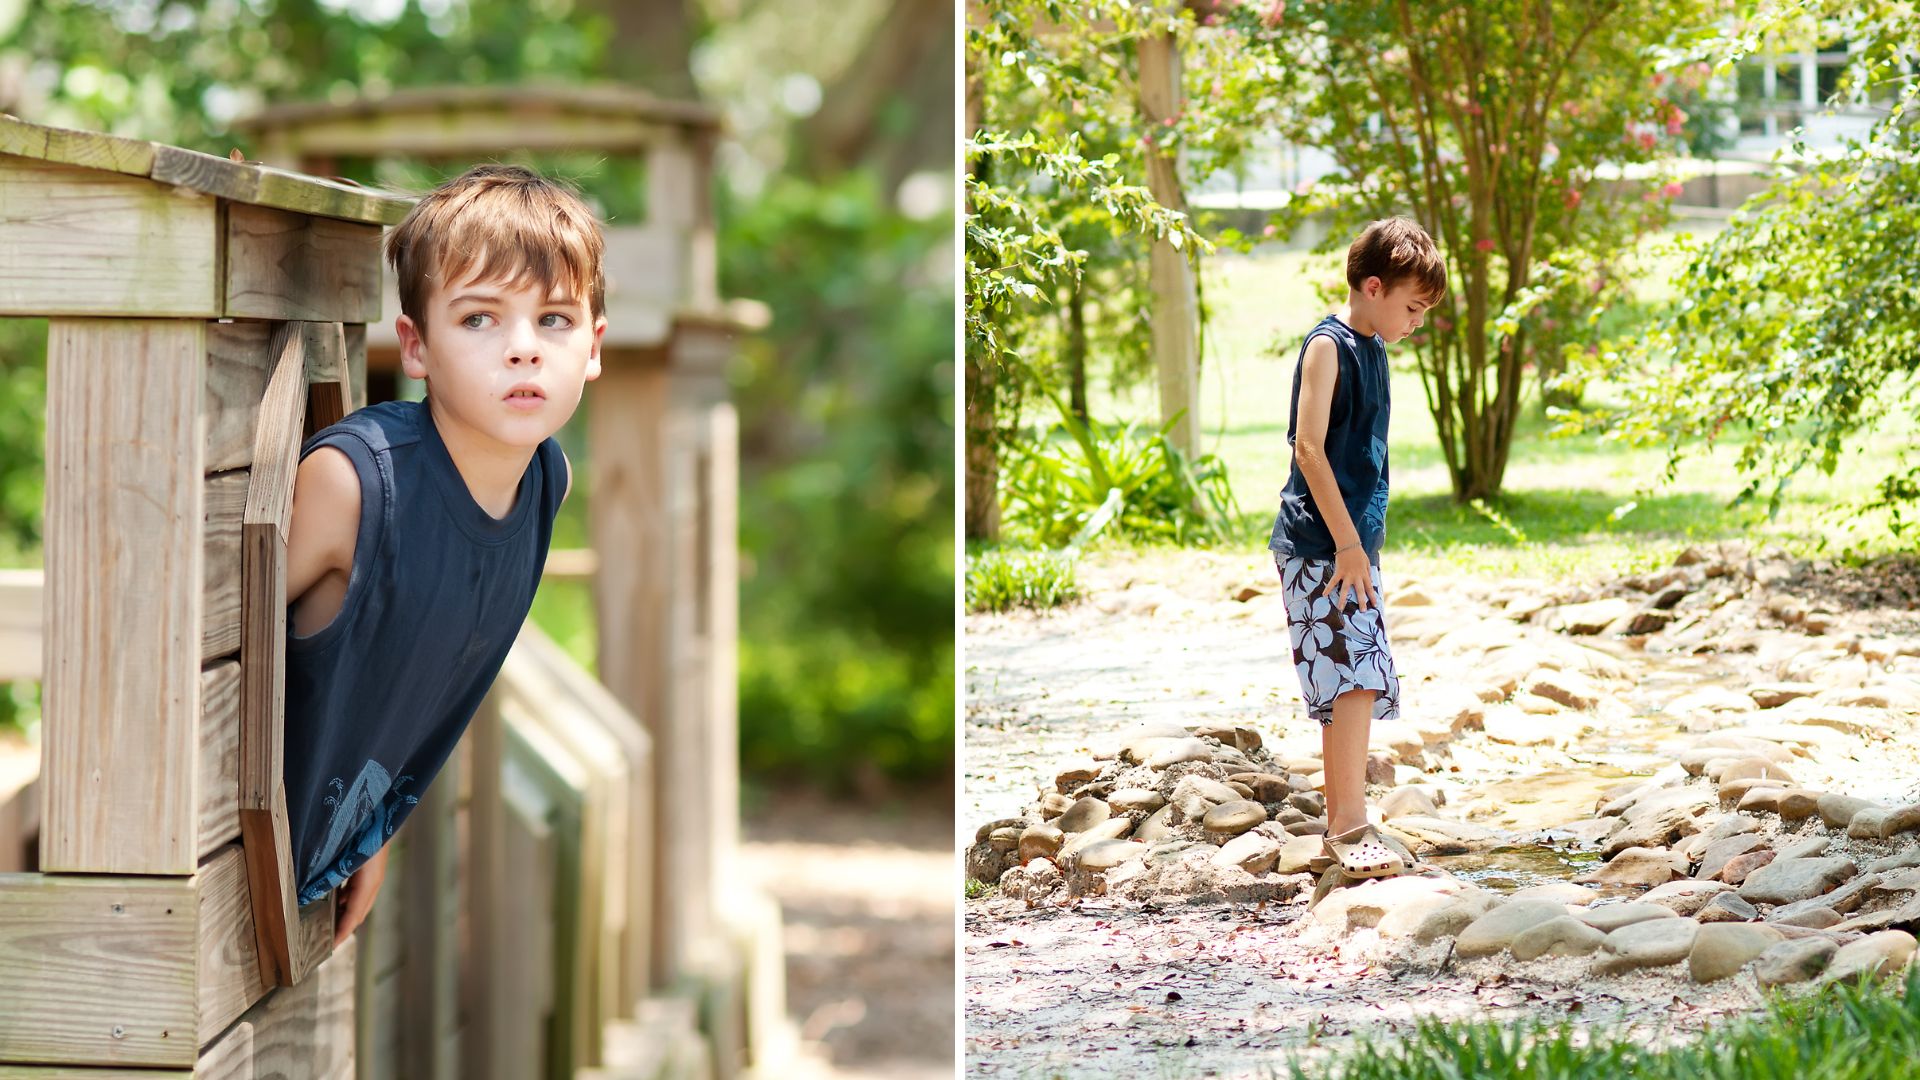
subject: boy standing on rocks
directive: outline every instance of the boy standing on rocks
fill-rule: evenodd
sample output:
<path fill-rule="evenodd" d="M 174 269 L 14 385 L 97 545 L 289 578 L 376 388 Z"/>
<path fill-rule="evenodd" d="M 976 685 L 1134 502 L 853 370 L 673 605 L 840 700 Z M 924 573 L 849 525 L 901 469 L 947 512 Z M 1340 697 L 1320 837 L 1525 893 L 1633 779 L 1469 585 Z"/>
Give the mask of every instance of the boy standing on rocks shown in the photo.
<path fill-rule="evenodd" d="M 1445 263 L 1431 237 L 1412 220 L 1390 218 L 1370 224 L 1348 249 L 1346 268 L 1350 297 L 1341 311 L 1323 319 L 1305 338 L 1293 380 L 1288 437 L 1294 456 L 1269 544 L 1282 580 L 1294 661 L 1309 715 L 1322 725 L 1327 832 L 1315 873 L 1337 862 L 1349 877 L 1385 877 L 1406 870 L 1401 857 L 1383 843 L 1367 820 L 1364 781 L 1371 720 L 1398 717 L 1399 687 L 1381 606 L 1379 561 L 1388 499 L 1389 372 L 1384 343 L 1400 341 L 1419 327 L 1446 289 Z"/>

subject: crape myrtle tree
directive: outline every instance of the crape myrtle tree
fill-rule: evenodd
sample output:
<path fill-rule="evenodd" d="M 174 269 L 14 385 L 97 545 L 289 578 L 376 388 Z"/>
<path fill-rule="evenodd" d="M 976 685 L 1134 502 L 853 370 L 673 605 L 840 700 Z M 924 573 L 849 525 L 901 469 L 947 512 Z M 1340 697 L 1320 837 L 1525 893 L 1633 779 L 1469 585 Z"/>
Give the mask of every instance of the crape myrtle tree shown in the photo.
<path fill-rule="evenodd" d="M 1735 502 L 1766 494 L 1770 512 L 1778 512 L 1787 482 L 1808 465 L 1832 476 L 1845 449 L 1895 411 L 1911 408 L 1920 351 L 1920 100 L 1915 71 L 1920 15 L 1911 3 L 1770 3 L 1700 46 L 1696 55 L 1725 71 L 1750 56 L 1801 50 L 1838 38 L 1847 41 L 1852 59 L 1831 101 L 1879 113 L 1871 131 L 1749 201 L 1724 230 L 1697 247 L 1676 285 L 1681 300 L 1649 336 L 1620 345 L 1614 374 L 1632 381 L 1626 407 L 1610 414 L 1574 415 L 1575 423 L 1605 419 L 1616 434 L 1669 446 L 1668 479 L 1686 452 L 1721 438 L 1743 438 L 1735 464 L 1747 482 Z M 1920 469 L 1906 451 L 1890 462 L 1867 505 L 1846 510 L 1886 509 L 1892 532 L 1903 533 L 1920 493 Z M 1796 139 L 1795 157 L 1807 154 Z"/>
<path fill-rule="evenodd" d="M 1457 501 L 1494 496 L 1502 485 L 1526 374 L 1537 357 L 1579 344 L 1561 323 L 1582 292 L 1599 293 L 1639 234 L 1659 225 L 1678 186 L 1639 166 L 1659 160 L 1684 141 L 1687 117 L 1668 97 L 1661 46 L 1701 32 L 1724 5 L 1703 0 L 1491 0 L 1445 4 L 1362 1 L 1273 3 L 1261 13 L 1242 9 L 1231 15 L 1253 44 L 1271 52 L 1289 108 L 1278 113 L 1287 139 L 1331 153 L 1337 167 L 1297 209 L 1332 211 L 1331 246 L 1376 217 L 1410 215 L 1432 233 L 1448 262 L 1449 291 L 1411 342 Z"/>

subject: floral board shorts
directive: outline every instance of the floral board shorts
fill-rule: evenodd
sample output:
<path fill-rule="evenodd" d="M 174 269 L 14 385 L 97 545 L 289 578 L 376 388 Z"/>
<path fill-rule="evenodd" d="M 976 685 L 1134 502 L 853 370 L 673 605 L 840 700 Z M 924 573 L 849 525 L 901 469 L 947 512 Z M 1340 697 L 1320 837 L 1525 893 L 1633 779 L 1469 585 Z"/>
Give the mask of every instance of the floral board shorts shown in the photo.
<path fill-rule="evenodd" d="M 1293 656 L 1309 717 L 1323 724 L 1331 723 L 1334 698 L 1356 689 L 1378 690 L 1372 709 L 1373 720 L 1395 719 L 1399 712 L 1400 682 L 1390 650 L 1383 608 L 1371 604 L 1362 612 L 1349 590 L 1342 606 L 1324 592 L 1334 573 L 1334 561 L 1276 556 L 1276 566 L 1281 576 Z M 1382 592 L 1380 568 L 1373 564 L 1370 575 L 1375 592 Z"/>

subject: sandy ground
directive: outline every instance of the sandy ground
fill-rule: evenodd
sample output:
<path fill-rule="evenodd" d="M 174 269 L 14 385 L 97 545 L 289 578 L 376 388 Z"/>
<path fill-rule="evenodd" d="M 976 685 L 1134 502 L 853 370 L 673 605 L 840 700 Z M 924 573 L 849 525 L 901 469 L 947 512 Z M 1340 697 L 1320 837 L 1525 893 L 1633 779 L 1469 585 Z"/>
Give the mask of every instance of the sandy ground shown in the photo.
<path fill-rule="evenodd" d="M 1363 1033 L 1372 1038 L 1424 1018 L 1563 1018 L 1578 1025 L 1622 1022 L 1650 1041 L 1683 1036 L 1755 1006 L 1761 997 L 1749 974 L 1703 989 L 1672 970 L 1596 980 L 1580 957 L 1533 963 L 1452 960 L 1444 942 L 1422 951 L 1384 943 L 1370 930 L 1335 941 L 1304 917 L 1306 896 L 1266 903 L 1135 903 L 1100 896 L 1038 907 L 991 895 L 966 902 L 963 939 L 967 1075 L 1050 1077 L 1283 1075 L 1293 1054 L 1319 1055 Z M 1194 552 L 1151 552 L 1101 560 L 1082 569 L 1088 600 L 1048 615 L 971 616 L 966 625 L 967 702 L 962 831 L 1027 810 L 1059 769 L 1086 759 L 1093 746 L 1143 721 L 1220 721 L 1251 726 L 1284 752 L 1317 757 L 1320 738 L 1301 710 L 1278 603 L 1235 604 L 1232 593 L 1273 573 L 1253 560 Z M 1516 746 L 1471 731 L 1456 738 L 1437 773 L 1451 790 L 1447 814 L 1506 831 L 1518 842 L 1593 811 L 1595 795 L 1624 776 L 1649 774 L 1689 737 L 1663 705 L 1690 691 L 1768 680 L 1754 654 L 1651 654 L 1589 639 L 1633 671 L 1627 689 L 1592 715 L 1553 717 L 1565 735 L 1548 745 Z M 1920 755 L 1912 740 L 1878 743 L 1841 737 L 1795 769 L 1800 783 L 1891 799 L 1920 791 Z M 1458 659 L 1424 650 L 1394 637 L 1407 700 L 1459 676 Z M 1466 596 L 1447 611 L 1462 625 L 1499 620 L 1481 582 L 1420 582 L 1431 593 Z"/>
<path fill-rule="evenodd" d="M 950 788 L 910 805 L 874 807 L 828 802 L 800 793 L 775 795 L 743 823 L 742 866 L 781 904 L 787 947 L 787 1005 L 811 1056 L 827 1065 L 808 1076 L 897 1080 L 932 1080 L 954 1076 L 954 882 L 957 872 Z"/>

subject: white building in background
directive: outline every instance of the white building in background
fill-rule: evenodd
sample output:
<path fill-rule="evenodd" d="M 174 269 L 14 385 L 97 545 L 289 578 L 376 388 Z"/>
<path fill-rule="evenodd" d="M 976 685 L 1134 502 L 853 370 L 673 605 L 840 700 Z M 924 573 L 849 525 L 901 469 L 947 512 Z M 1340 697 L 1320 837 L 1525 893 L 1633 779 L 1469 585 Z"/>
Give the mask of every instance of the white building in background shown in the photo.
<path fill-rule="evenodd" d="M 1790 166 L 1799 162 L 1792 149 L 1795 129 L 1803 129 L 1809 160 L 1839 154 L 1848 139 L 1862 139 L 1885 113 L 1891 94 L 1879 94 L 1873 102 L 1827 105 L 1853 55 L 1852 46 L 1838 38 L 1819 51 L 1758 57 L 1737 66 L 1733 74 L 1714 78 L 1707 87 L 1711 100 L 1732 106 L 1720 123 L 1713 156 L 1673 159 L 1656 166 L 1629 166 L 1625 174 L 1634 178 L 1656 169 L 1688 183 L 1679 201 L 1684 211 L 1704 216 L 1724 216 L 1773 175 L 1779 162 Z M 1268 211 L 1281 209 L 1304 187 L 1335 171 L 1333 156 L 1315 147 L 1292 144 L 1271 135 L 1261 135 L 1237 170 L 1221 171 L 1192 184 L 1186 201 L 1195 208 Z M 1316 242 L 1318 236 L 1294 236 L 1293 245 Z M 1369 123 L 1378 132 L 1378 117 Z"/>

